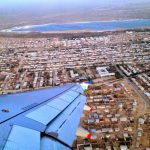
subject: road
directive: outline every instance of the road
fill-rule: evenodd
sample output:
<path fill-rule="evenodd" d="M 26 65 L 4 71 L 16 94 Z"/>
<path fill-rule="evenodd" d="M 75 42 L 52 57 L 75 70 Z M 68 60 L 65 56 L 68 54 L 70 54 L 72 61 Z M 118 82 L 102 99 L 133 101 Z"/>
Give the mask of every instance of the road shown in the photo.
<path fill-rule="evenodd" d="M 135 88 L 135 91 L 140 98 L 142 98 L 142 99 L 144 102 L 146 106 L 150 106 L 150 101 L 148 97 L 136 86 L 138 85 L 136 85 L 132 82 L 130 81 L 128 77 L 126 77 L 120 69 L 115 65 L 114 65 L 116 69 L 124 78 L 125 80 L 126 78 L 126 80 L 133 88 L 134 90 Z"/>
<path fill-rule="evenodd" d="M 115 65 L 114 65 L 116 69 L 124 78 L 125 80 L 126 78 L 126 80 L 133 88 L 137 94 L 143 101 L 145 105 L 144 110 L 145 108 L 145 110 L 141 111 L 144 113 L 146 109 L 148 105 L 149 107 L 150 105 L 150 101 L 146 95 L 136 86 L 138 85 L 136 85 L 132 82 L 130 81 L 128 77 L 126 77 L 120 69 Z M 136 148 L 136 144 L 137 140 L 136 142 L 137 137 L 138 123 L 138 118 L 137 116 L 135 123 L 135 131 L 133 137 L 133 141 L 132 145 L 130 149 L 133 150 L 137 149 Z"/>

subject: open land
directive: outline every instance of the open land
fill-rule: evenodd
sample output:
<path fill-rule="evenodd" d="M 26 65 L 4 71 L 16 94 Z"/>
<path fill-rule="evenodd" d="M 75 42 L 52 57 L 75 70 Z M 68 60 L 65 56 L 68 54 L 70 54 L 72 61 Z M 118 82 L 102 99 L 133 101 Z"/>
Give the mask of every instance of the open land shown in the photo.
<path fill-rule="evenodd" d="M 66 6 L 65 4 L 54 9 L 50 7 L 50 5 L 43 6 L 43 4 L 32 6 L 32 9 L 26 8 L 25 6 L 16 8 L 7 9 L 3 8 L 3 10 L 0 5 L 0 29 L 5 29 L 20 26 L 37 24 L 54 23 L 60 23 L 81 22 L 100 21 L 105 20 L 103 21 L 110 20 L 118 20 L 139 19 L 149 19 L 150 17 L 150 5 L 149 0 L 140 0 L 136 1 L 126 0 L 122 3 L 121 2 L 111 3 L 113 4 L 105 3 L 107 4 L 102 6 L 101 1 L 94 3 L 94 2 L 90 4 L 90 8 L 86 3 L 82 6 L 77 6 L 77 7 L 72 5 Z"/>

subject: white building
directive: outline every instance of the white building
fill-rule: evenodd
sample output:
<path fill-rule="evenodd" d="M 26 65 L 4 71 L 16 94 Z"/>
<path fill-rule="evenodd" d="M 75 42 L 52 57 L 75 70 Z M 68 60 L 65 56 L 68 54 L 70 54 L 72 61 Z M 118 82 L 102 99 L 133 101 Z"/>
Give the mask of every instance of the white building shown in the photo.
<path fill-rule="evenodd" d="M 109 67 L 97 67 L 96 69 L 98 73 L 101 77 L 110 76 L 114 76 L 115 74 L 116 73 L 111 73 L 106 69 Z"/>

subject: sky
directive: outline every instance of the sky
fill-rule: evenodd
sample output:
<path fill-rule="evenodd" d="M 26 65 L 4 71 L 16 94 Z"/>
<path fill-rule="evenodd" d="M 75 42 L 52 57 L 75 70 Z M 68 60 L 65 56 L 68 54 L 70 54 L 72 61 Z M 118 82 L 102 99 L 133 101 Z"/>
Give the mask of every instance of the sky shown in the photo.
<path fill-rule="evenodd" d="M 125 5 L 129 4 L 129 3 L 133 4 L 145 2 L 149 2 L 150 0 L 0 0 L 0 9 L 2 10 L 6 9 L 5 10 L 9 9 L 8 10 L 26 9 L 39 8 L 48 8 L 52 9 L 59 8 L 75 8 L 90 7 L 98 5 L 102 7 L 116 6 Z"/>
<path fill-rule="evenodd" d="M 28 9 L 36 8 L 36 9 L 40 7 L 41 8 L 48 8 L 52 9 L 63 8 L 80 8 L 84 7 L 86 8 L 98 5 L 102 7 L 117 6 L 125 5 L 130 4 L 135 4 L 140 3 L 149 2 L 150 0 L 0 0 L 0 9 L 2 10 L 6 9 L 5 10 L 9 9 L 7 10 Z"/>
<path fill-rule="evenodd" d="M 39 4 L 42 5 L 50 5 L 55 6 L 62 5 L 66 6 L 65 5 L 69 6 L 67 5 L 73 6 L 73 5 L 77 6 L 82 5 L 90 5 L 96 3 L 94 4 L 109 5 L 117 4 L 115 5 L 124 4 L 131 2 L 135 3 L 139 2 L 150 1 L 148 0 L 1 0 L 0 3 L 0 7 L 11 8 L 22 6 L 38 6 Z"/>
<path fill-rule="evenodd" d="M 69 5 L 68 4 L 72 5 L 70 4 L 83 4 L 81 3 L 85 2 L 85 0 L 6 0 L 2 0 L 2 2 L 0 2 L 1 4 L 1 6 L 6 7 L 13 7 L 24 6 L 39 5 L 39 4 L 42 5 L 46 5 L 44 4 L 49 5 L 53 5 L 53 6 L 62 4 L 66 5 L 65 4 Z M 86 0 L 87 1 L 89 2 L 92 0 Z"/>

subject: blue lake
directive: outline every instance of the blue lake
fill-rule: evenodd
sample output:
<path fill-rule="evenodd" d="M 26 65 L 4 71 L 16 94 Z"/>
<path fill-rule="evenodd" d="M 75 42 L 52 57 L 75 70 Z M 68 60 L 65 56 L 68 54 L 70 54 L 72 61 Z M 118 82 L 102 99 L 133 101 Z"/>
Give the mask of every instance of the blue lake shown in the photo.
<path fill-rule="evenodd" d="M 36 31 L 40 32 L 57 31 L 61 31 L 78 30 L 92 30 L 101 31 L 108 30 L 123 29 L 140 28 L 146 27 L 150 27 L 150 19 L 140 19 L 138 20 L 126 20 L 106 21 L 88 22 L 73 23 L 63 24 L 52 24 L 40 25 L 26 26 L 15 28 L 9 29 L 12 31 Z"/>

